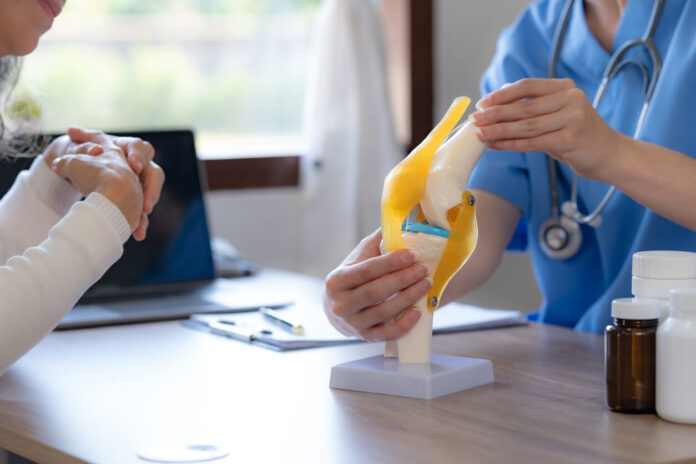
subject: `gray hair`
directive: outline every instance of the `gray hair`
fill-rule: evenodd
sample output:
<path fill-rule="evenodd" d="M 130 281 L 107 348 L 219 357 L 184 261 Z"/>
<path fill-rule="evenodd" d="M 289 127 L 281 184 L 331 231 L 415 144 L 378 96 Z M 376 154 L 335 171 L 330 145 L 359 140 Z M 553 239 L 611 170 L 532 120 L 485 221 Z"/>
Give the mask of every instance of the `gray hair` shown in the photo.
<path fill-rule="evenodd" d="M 19 57 L 11 56 L 0 57 L 0 158 L 3 158 L 13 151 L 12 147 L 13 143 L 5 121 L 3 118 L 8 101 L 9 96 L 17 81 L 19 74 Z"/>
<path fill-rule="evenodd" d="M 0 58 L 0 160 L 4 160 L 8 157 L 32 157 L 43 150 L 47 143 L 46 137 L 20 131 L 11 126 L 11 120 L 6 113 L 9 97 L 18 80 L 21 66 L 21 59 L 15 56 L 9 55 Z"/>

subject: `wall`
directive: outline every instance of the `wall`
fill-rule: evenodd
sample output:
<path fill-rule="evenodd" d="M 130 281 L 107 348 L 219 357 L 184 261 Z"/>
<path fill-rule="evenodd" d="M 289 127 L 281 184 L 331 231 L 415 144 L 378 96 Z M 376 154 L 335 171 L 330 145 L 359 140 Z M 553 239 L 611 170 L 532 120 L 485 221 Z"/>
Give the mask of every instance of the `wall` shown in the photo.
<path fill-rule="evenodd" d="M 478 98 L 478 81 L 495 51 L 496 38 L 503 27 L 511 22 L 528 0 L 436 0 L 434 4 L 435 38 L 435 113 L 438 119 L 454 97 L 463 94 Z M 293 270 L 298 267 L 296 246 L 301 218 L 299 214 L 302 208 L 300 192 L 295 189 L 271 189 L 219 192 L 209 193 L 207 199 L 210 215 L 212 233 L 229 239 L 247 257 L 264 266 Z M 539 307 L 540 297 L 532 272 L 528 254 L 508 254 L 497 273 L 481 288 L 467 297 L 464 301 L 491 307 L 533 309 Z"/>
<path fill-rule="evenodd" d="M 294 270 L 298 268 L 296 245 L 298 240 L 301 203 L 300 189 L 286 188 L 273 188 L 269 189 L 254 189 L 235 191 L 219 191 L 211 192 L 206 195 L 206 203 L 209 213 L 211 235 L 224 237 L 231 241 L 242 255 L 265 267 L 271 267 L 288 270 Z"/>

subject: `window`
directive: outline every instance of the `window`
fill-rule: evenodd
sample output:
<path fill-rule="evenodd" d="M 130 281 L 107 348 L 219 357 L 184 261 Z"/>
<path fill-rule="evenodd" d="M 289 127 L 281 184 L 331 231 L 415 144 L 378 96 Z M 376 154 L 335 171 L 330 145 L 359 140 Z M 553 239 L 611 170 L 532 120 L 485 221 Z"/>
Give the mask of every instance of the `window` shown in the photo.
<path fill-rule="evenodd" d="M 19 86 L 14 97 L 28 103 L 17 107 L 40 109 L 42 130 L 62 133 L 70 123 L 107 130 L 124 130 L 193 127 L 197 134 L 199 150 L 204 156 L 282 152 L 290 153 L 299 148 L 308 49 L 313 17 L 320 0 L 69 0 L 51 30 L 43 38 L 37 50 L 25 59 Z"/>

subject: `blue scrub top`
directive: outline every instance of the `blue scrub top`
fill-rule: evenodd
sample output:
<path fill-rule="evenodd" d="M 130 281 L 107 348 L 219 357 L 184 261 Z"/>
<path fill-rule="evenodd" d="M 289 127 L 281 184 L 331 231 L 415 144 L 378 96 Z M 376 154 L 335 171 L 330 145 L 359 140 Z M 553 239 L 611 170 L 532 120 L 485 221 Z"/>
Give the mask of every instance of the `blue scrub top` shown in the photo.
<path fill-rule="evenodd" d="M 490 150 L 484 155 L 471 177 L 469 187 L 489 191 L 510 201 L 520 209 L 527 223 L 528 247 L 532 255 L 536 277 L 545 298 L 538 317 L 541 321 L 599 333 L 611 321 L 610 308 L 612 299 L 631 295 L 631 259 L 634 252 L 642 250 L 696 250 L 696 233 L 672 222 L 642 206 L 620 191 L 616 192 L 603 213 L 603 223 L 597 228 L 582 225 L 583 243 L 578 255 L 564 261 L 549 258 L 540 250 L 538 232 L 543 222 L 551 216 L 549 178 L 546 157 L 540 152 L 521 153 Z M 696 51 L 696 0 L 667 0 L 656 31 L 655 41 L 663 57 L 663 68 L 639 139 L 661 145 L 693 157 L 696 152 Z M 565 0 L 547 0 L 530 5 L 500 37 L 496 54 L 481 81 L 482 93 L 486 94 L 508 83 L 527 77 L 546 77 L 553 32 Z M 582 1 L 575 0 L 557 69 L 557 77 L 570 77 L 592 102 L 610 55 L 598 43 L 587 27 Z M 643 102 L 641 73 L 634 66 L 624 69 L 610 84 L 598 111 L 613 129 L 632 136 Z M 616 50 L 626 41 L 643 35 L 649 18 L 653 1 L 633 0 L 627 3 L 612 49 Z M 579 205 L 581 211 L 587 213 L 596 207 L 609 187 L 604 183 L 581 178 L 579 184 Z M 560 202 L 569 200 L 572 171 L 566 164 L 558 164 Z M 644 50 L 634 52 L 636 58 L 648 63 Z"/>

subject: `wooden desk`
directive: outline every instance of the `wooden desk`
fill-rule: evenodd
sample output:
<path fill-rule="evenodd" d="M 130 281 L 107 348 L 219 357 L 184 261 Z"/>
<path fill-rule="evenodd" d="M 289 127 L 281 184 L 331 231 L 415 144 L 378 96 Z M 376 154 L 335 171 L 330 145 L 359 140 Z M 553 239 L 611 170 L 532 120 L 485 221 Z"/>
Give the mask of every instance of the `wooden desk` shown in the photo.
<path fill-rule="evenodd" d="M 143 463 L 135 455 L 141 447 L 165 441 L 212 442 L 228 445 L 234 453 L 221 462 L 351 462 L 387 463 L 396 462 L 678 462 L 696 458 L 696 428 L 668 423 L 652 415 L 625 415 L 609 412 L 603 405 L 602 337 L 549 326 L 531 326 L 438 336 L 434 340 L 434 352 L 489 358 L 494 362 L 496 384 L 428 401 L 328 389 L 331 365 L 380 353 L 382 346 L 364 344 L 281 353 L 188 329 L 175 322 L 166 322 L 53 333 L 0 378 L 0 447 L 39 462 Z"/>

